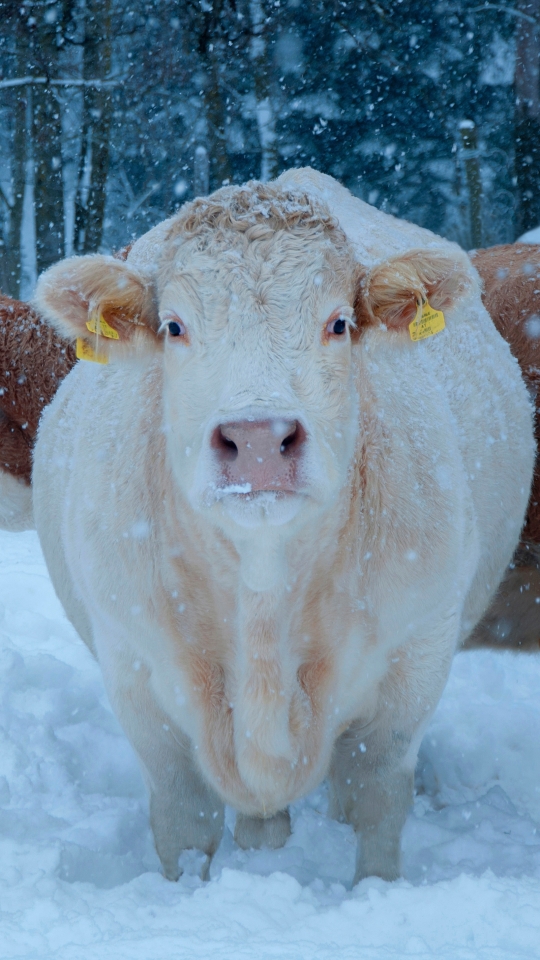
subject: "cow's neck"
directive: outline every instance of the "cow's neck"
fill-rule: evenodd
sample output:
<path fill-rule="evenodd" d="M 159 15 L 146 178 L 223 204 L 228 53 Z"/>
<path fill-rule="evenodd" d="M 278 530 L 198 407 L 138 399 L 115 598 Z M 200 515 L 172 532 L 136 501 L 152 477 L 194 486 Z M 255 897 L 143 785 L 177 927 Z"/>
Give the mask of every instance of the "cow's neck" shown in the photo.
<path fill-rule="evenodd" d="M 237 617 L 238 633 L 235 644 L 233 672 L 234 702 L 233 720 L 235 755 L 239 774 L 246 786 L 258 794 L 263 786 L 261 779 L 275 776 L 274 763 L 291 765 L 295 763 L 299 751 L 290 727 L 290 712 L 293 705 L 306 713 L 306 704 L 297 704 L 298 696 L 296 676 L 297 658 L 287 649 L 289 610 L 284 601 L 283 588 L 254 592 L 242 583 L 239 590 Z M 264 786 L 271 791 L 272 786 L 270 782 Z M 306 716 L 305 721 L 309 724 L 310 717 Z"/>
<path fill-rule="evenodd" d="M 279 805 L 279 797 L 296 795 L 323 776 L 328 757 L 320 739 L 324 726 L 318 719 L 326 710 L 332 679 L 333 645 L 340 642 L 341 631 L 334 631 L 344 594 L 337 595 L 335 571 L 343 550 L 339 530 L 348 524 L 336 507 L 287 538 L 285 530 L 276 527 L 269 537 L 254 529 L 233 541 L 199 517 L 197 537 L 191 542 L 196 551 L 200 600 L 197 605 L 204 612 L 199 624 L 191 623 L 193 660 L 198 675 L 203 672 L 221 671 L 222 680 L 213 686 L 212 705 L 201 706 L 201 748 L 220 789 L 231 798 L 262 798 L 269 811 Z M 208 634 L 208 609 L 216 611 L 211 629 L 217 631 L 214 644 Z"/>
<path fill-rule="evenodd" d="M 248 530 L 233 539 L 234 544 L 239 556 L 239 572 L 242 584 L 247 588 L 247 593 L 253 592 L 258 593 L 270 591 L 275 594 L 281 594 L 288 584 L 290 564 L 290 554 L 288 538 L 284 537 L 282 528 L 276 527 L 262 531 Z"/>

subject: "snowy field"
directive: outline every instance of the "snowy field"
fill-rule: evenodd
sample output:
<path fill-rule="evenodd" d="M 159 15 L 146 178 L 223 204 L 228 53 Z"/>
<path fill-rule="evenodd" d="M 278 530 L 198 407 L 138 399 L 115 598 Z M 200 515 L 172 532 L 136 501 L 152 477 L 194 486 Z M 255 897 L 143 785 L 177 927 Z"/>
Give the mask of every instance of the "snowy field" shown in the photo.
<path fill-rule="evenodd" d="M 283 851 L 242 852 L 232 841 L 233 812 L 206 884 L 198 880 L 196 856 L 186 857 L 184 877 L 175 885 L 161 878 L 148 827 L 146 801 L 136 760 L 109 709 L 96 664 L 63 615 L 48 578 L 35 533 L 0 534 L 0 957 L 56 960 L 282 960 L 389 960 L 414 957 L 456 960 L 522 960 L 540 957 L 540 658 L 490 653 L 464 653 L 456 659 L 450 682 L 422 746 L 416 801 L 404 830 L 404 880 L 391 884 L 368 878 L 351 891 L 355 842 L 351 829 L 327 819 L 324 787 L 293 807 L 293 834 Z"/>

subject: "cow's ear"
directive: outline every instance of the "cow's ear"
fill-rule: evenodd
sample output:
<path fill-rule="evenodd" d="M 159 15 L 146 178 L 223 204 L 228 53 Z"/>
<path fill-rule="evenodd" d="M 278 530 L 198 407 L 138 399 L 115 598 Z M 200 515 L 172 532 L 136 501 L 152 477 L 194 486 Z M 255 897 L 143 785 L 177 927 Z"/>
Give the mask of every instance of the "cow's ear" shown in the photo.
<path fill-rule="evenodd" d="M 138 345 L 148 347 L 149 343 L 158 344 L 157 330 L 159 323 L 153 285 L 151 281 L 129 267 L 127 263 L 108 256 L 92 255 L 66 259 L 53 266 L 39 278 L 34 299 L 36 309 L 65 337 L 80 338 L 106 357 L 129 348 L 129 353 Z"/>
<path fill-rule="evenodd" d="M 427 302 L 435 310 L 443 312 L 450 309 L 455 302 L 469 291 L 477 282 L 469 260 L 465 253 L 456 247 L 455 251 L 447 252 L 434 249 L 416 249 L 389 259 L 377 265 L 360 278 L 355 306 L 356 317 L 359 328 L 380 322 L 389 329 L 406 330 L 417 315 L 419 305 Z"/>

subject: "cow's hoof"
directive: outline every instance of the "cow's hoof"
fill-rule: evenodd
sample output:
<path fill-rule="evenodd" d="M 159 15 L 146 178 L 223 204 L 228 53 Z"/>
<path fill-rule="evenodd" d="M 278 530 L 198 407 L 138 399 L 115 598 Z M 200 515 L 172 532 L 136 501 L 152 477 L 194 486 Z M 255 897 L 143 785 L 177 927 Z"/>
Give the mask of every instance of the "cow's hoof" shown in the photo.
<path fill-rule="evenodd" d="M 290 816 L 287 809 L 269 818 L 262 818 L 246 816 L 241 814 L 237 815 L 234 837 L 238 845 L 244 849 L 259 848 L 264 846 L 275 849 L 283 846 L 291 833 Z"/>
<path fill-rule="evenodd" d="M 177 861 L 175 865 L 171 862 L 166 864 L 162 862 L 162 868 L 164 877 L 168 880 L 172 882 L 177 882 L 182 872 L 179 867 Z"/>

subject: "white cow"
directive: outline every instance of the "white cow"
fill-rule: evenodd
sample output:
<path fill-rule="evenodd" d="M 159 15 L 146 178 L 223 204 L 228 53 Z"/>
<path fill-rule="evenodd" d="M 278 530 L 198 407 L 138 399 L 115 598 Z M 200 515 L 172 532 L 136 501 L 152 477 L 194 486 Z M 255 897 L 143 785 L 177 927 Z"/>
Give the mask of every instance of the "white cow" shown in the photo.
<path fill-rule="evenodd" d="M 398 876 L 400 832 L 411 801 L 414 768 L 421 737 L 445 684 L 452 656 L 487 607 L 517 544 L 527 503 L 534 453 L 530 403 L 518 367 L 481 304 L 477 274 L 460 248 L 358 201 L 332 179 L 308 170 L 289 172 L 273 183 L 230 187 L 192 203 L 133 247 L 126 264 L 105 256 L 74 257 L 51 268 L 40 280 L 36 306 L 64 334 L 95 340 L 100 329 L 99 348 L 109 353 L 109 366 L 82 362 L 68 375 L 42 420 L 35 456 L 34 501 L 37 526 L 54 585 L 74 626 L 99 659 L 112 704 L 141 761 L 150 794 L 152 828 L 166 877 L 177 879 L 179 854 L 186 848 L 201 848 L 211 857 L 221 838 L 225 802 L 237 808 L 236 839 L 241 846 L 282 845 L 289 832 L 288 804 L 330 776 L 333 815 L 353 824 L 360 840 L 356 875 Z M 445 316 L 445 330 L 413 343 L 408 329 L 424 299 Z"/>

